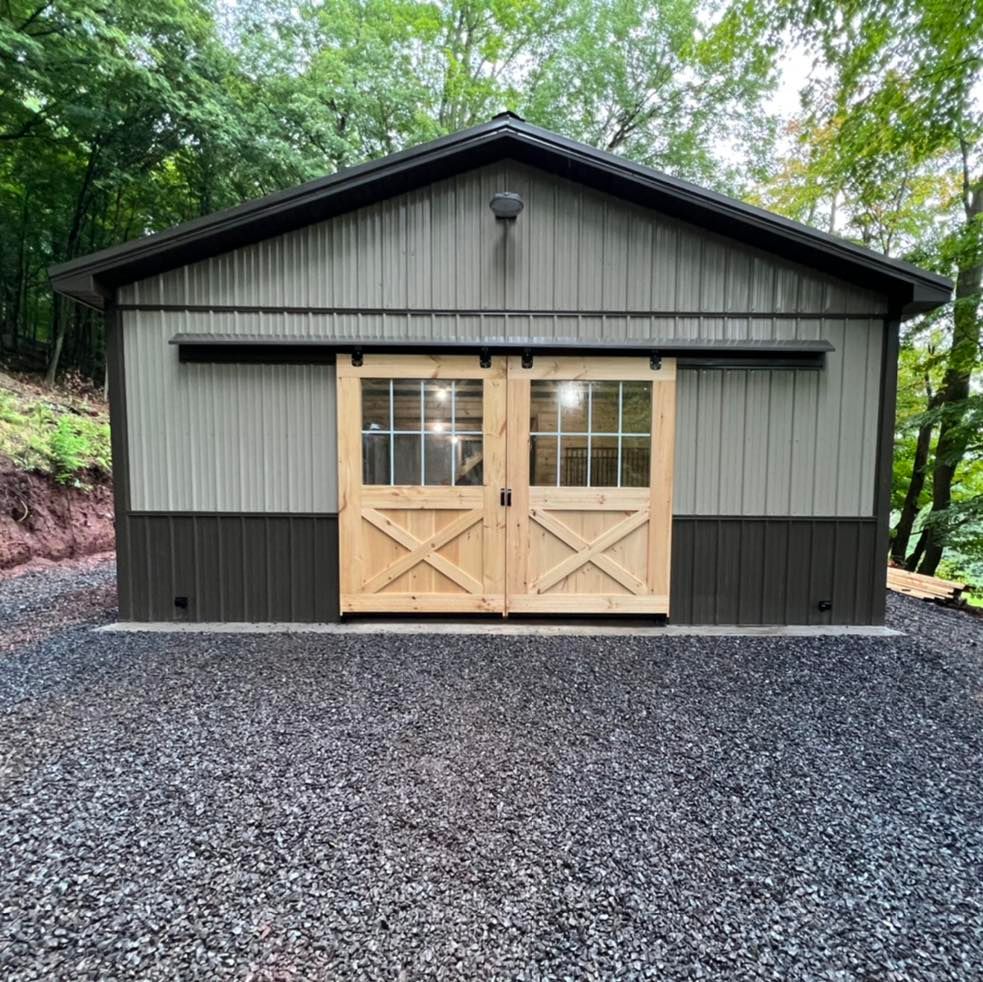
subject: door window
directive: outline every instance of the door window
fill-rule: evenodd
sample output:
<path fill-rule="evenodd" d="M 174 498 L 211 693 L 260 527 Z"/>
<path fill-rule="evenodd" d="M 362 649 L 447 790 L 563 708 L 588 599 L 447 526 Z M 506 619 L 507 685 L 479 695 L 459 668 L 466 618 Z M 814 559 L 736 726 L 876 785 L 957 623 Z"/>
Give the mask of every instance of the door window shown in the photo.
<path fill-rule="evenodd" d="M 482 414 L 483 384 L 481 380 L 363 379 L 362 386 L 363 485 L 456 486 L 481 485 L 483 481 L 483 463 Z"/>
<path fill-rule="evenodd" d="M 651 382 L 532 380 L 531 385 L 530 447 L 530 483 L 535 486 L 574 487 L 646 487 L 649 483 L 651 444 Z"/>

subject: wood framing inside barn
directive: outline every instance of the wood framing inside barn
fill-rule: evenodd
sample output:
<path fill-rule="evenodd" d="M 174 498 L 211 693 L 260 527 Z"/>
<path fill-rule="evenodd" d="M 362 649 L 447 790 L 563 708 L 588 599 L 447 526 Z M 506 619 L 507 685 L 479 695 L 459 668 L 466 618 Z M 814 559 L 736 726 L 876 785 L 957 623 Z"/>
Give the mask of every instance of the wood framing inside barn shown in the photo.
<path fill-rule="evenodd" d="M 354 613 L 649 614 L 691 624 L 882 623 L 899 320 L 946 302 L 952 285 L 941 277 L 552 134 L 506 114 L 476 128 L 51 270 L 56 290 L 106 311 L 117 504 L 120 611 L 126 621 L 320 621 Z"/>

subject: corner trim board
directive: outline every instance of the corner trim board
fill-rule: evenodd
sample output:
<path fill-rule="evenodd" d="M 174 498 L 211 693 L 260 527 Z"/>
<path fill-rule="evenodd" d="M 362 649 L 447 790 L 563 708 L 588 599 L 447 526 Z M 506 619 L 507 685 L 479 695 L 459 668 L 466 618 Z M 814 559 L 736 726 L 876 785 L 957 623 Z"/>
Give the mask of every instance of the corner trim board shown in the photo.
<path fill-rule="evenodd" d="M 876 553 L 886 565 L 890 542 L 891 490 L 893 474 L 893 457 L 896 414 L 900 327 L 901 317 L 898 311 L 885 318 L 881 358 L 879 414 L 873 508 L 877 523 Z M 876 597 L 876 623 L 883 623 L 886 610 L 886 583 L 875 580 L 874 588 Z"/>
<path fill-rule="evenodd" d="M 117 563 L 117 592 L 120 615 L 124 619 L 133 616 L 131 585 L 133 569 L 129 524 L 127 516 L 131 501 L 129 471 L 127 395 L 125 376 L 125 334 L 114 298 L 109 298 L 105 308 L 105 343 L 108 386 L 116 542 L 115 547 Z"/>

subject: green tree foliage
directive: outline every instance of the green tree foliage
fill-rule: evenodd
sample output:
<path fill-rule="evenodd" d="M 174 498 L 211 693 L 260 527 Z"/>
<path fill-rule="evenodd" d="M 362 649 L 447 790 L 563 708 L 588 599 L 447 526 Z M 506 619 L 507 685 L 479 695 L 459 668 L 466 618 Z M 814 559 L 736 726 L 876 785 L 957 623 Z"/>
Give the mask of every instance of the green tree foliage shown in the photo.
<path fill-rule="evenodd" d="M 771 144 L 771 120 L 755 110 L 773 78 L 769 50 L 736 30 L 731 20 L 713 21 L 704 7 L 685 0 L 576 0 L 570 5 L 568 28 L 531 75 L 526 97 L 519 103 L 529 119 L 601 148 L 624 153 L 632 159 L 718 187 L 742 185 L 757 169 L 756 151 Z M 719 155 L 722 145 L 731 148 L 737 167 L 727 168 Z"/>
<path fill-rule="evenodd" d="M 1 0 L 0 19 L 0 349 L 45 366 L 50 380 L 59 369 L 79 368 L 96 378 L 103 370 L 102 327 L 97 315 L 52 295 L 47 283 L 48 266 L 486 119 L 504 108 L 517 109 L 536 121 L 688 176 L 721 185 L 735 182 L 713 152 L 725 130 L 744 146 L 735 120 L 760 118 L 746 111 L 760 97 L 770 67 L 750 40 L 714 25 L 697 0 L 599 0 L 302 0 L 292 5 L 273 0 L 113 0 Z"/>
<path fill-rule="evenodd" d="M 72 355 L 88 369 L 101 347 L 101 330 L 91 315 L 68 307 L 46 289 L 46 266 L 148 231 L 188 212 L 187 201 L 169 203 L 162 217 L 154 185 L 181 152 L 213 131 L 223 119 L 224 78 L 230 63 L 224 48 L 216 43 L 210 11 L 195 0 L 120 0 L 109 5 L 85 2 L 48 3 L 32 0 L 9 0 L 0 27 L 0 51 L 4 82 L 0 99 L 0 260 L 3 270 L 2 316 L 4 333 L 52 340 L 49 375 L 56 370 L 65 337 L 71 328 L 77 346 Z M 182 191 L 193 191 L 189 176 Z"/>
<path fill-rule="evenodd" d="M 973 412 L 974 382 L 980 375 L 980 291 L 983 274 L 983 106 L 979 90 L 983 60 L 983 3 L 948 4 L 933 0 L 780 0 L 773 4 L 745 6 L 743 15 L 767 23 L 774 37 L 790 35 L 814 54 L 818 67 L 803 88 L 803 116 L 793 133 L 795 151 L 777 172 L 764 198 L 769 204 L 893 255 L 901 256 L 951 275 L 958 283 L 952 308 L 913 325 L 905 334 L 903 368 L 911 373 L 912 388 L 902 387 L 894 494 L 899 514 L 891 551 L 895 560 L 933 574 L 947 545 L 955 545 L 956 529 L 966 529 L 967 502 L 979 457 L 973 438 L 978 416 Z"/>

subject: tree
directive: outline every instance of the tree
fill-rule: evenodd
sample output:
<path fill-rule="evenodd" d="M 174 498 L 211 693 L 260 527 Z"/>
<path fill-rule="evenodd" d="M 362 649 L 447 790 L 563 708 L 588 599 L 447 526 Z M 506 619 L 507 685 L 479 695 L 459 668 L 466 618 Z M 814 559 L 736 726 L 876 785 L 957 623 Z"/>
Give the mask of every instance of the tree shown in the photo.
<path fill-rule="evenodd" d="M 983 199 L 983 114 L 975 92 L 983 65 L 983 6 L 976 0 L 966 5 L 947 5 L 934 0 L 805 0 L 747 12 L 769 20 L 776 35 L 789 30 L 814 51 L 823 68 L 803 90 L 808 129 L 824 135 L 825 145 L 814 145 L 808 173 L 835 203 L 839 194 L 849 198 L 846 233 L 855 232 L 860 240 L 951 273 L 956 279 L 956 301 L 945 317 L 941 377 L 929 396 L 914 453 L 908 490 L 893 542 L 893 555 L 925 573 L 935 572 L 946 544 L 945 515 L 954 501 L 954 485 L 970 450 L 969 408 L 973 373 L 980 368 L 980 291 L 983 274 L 980 228 Z M 908 551 L 920 499 L 931 477 L 931 509 L 912 552 Z M 934 176 L 938 191 L 919 202 L 917 189 Z M 925 217 L 931 220 L 933 233 L 926 236 Z"/>
<path fill-rule="evenodd" d="M 587 143 L 716 187 L 733 188 L 753 174 L 772 141 L 771 120 L 757 109 L 772 80 L 772 63 L 768 49 L 729 18 L 708 24 L 703 6 L 688 0 L 574 0 L 562 35 L 556 39 L 552 53 L 541 59 L 530 76 L 527 96 L 519 102 L 528 119 Z M 725 152 L 741 161 L 739 166 L 728 165 Z"/>
<path fill-rule="evenodd" d="M 0 101 L 0 132 L 7 144 L 2 171 L 10 194 L 5 204 L 14 212 L 28 210 L 35 221 L 3 226 L 18 229 L 17 253 L 24 257 L 14 289 L 21 297 L 50 262 L 60 262 L 154 227 L 153 217 L 139 211 L 148 203 L 144 183 L 199 133 L 214 128 L 222 115 L 215 109 L 222 93 L 223 50 L 217 43 L 210 8 L 197 0 L 158 0 L 154 4 L 125 0 L 106 6 L 78 0 L 56 4 L 37 4 L 14 0 L 6 6 L 0 41 L 6 83 Z M 69 308 L 56 296 L 46 298 L 52 344 L 47 373 L 53 381 L 71 325 L 91 324 L 92 316 Z"/>

